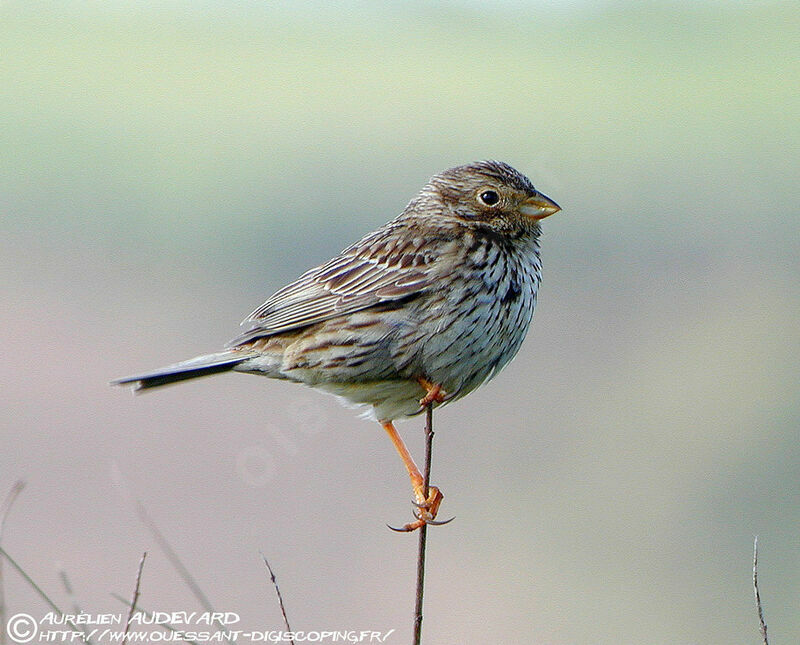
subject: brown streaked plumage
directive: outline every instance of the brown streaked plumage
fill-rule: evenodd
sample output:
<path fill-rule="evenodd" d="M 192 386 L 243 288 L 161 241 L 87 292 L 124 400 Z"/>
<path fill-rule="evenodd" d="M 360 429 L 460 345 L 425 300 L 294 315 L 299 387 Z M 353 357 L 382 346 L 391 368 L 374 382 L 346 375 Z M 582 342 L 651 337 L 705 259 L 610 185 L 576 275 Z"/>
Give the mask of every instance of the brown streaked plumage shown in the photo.
<path fill-rule="evenodd" d="M 339 396 L 351 404 L 363 406 L 385 427 L 408 469 L 419 508 L 416 522 L 405 526 L 409 531 L 433 520 L 442 497 L 435 487 L 425 500 L 421 477 L 391 421 L 419 413 L 426 404 L 440 405 L 462 397 L 496 374 L 517 352 L 527 332 L 534 309 L 541 272 L 539 253 L 540 220 L 560 209 L 554 202 L 537 191 L 526 177 L 502 162 L 486 161 L 456 167 L 434 176 L 399 216 L 278 291 L 246 318 L 247 330 L 229 344 L 227 350 L 169 366 L 156 371 L 117 380 L 115 384 L 135 384 L 137 391 L 228 370 L 252 373 L 303 383 Z"/>

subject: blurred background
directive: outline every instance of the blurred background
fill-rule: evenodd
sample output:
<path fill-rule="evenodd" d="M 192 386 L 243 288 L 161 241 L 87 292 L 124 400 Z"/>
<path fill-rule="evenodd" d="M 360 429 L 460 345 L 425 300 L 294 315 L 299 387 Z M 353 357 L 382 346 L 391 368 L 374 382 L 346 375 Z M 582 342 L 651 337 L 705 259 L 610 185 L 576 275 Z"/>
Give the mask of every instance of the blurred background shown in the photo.
<path fill-rule="evenodd" d="M 314 390 L 234 373 L 136 397 L 108 386 L 108 380 L 214 350 L 238 333 L 238 322 L 278 287 L 396 215 L 431 175 L 453 165 L 488 157 L 511 162 L 564 208 L 543 226 L 544 281 L 531 333 L 516 360 L 488 386 L 437 414 L 433 477 L 446 496 L 440 515 L 457 521 L 430 532 L 424 637 L 426 643 L 759 643 L 751 580 L 752 537 L 759 534 L 761 589 L 771 635 L 782 643 L 800 639 L 800 360 L 799 11 L 790 2 L 452 2 L 441 3 L 3 2 L 0 6 L 0 326 L 4 339 L 0 375 L 0 498 L 21 478 L 28 482 L 6 522 L 2 545 L 59 604 L 92 612 L 125 610 L 111 593 L 130 597 L 141 551 L 148 550 L 139 604 L 150 611 L 199 610 L 199 606 L 135 510 L 138 499 L 218 610 L 239 612 L 245 629 L 280 629 L 282 619 L 259 552 L 271 558 L 294 629 L 397 629 L 387 643 L 410 640 L 417 537 L 392 533 L 384 526 L 410 520 L 409 480 L 382 430 Z M 46 604 L 5 565 L 6 612 L 46 613 Z M 416 455 L 423 455 L 421 418 L 400 425 Z M 59 571 L 67 572 L 75 599 L 64 590 Z"/>

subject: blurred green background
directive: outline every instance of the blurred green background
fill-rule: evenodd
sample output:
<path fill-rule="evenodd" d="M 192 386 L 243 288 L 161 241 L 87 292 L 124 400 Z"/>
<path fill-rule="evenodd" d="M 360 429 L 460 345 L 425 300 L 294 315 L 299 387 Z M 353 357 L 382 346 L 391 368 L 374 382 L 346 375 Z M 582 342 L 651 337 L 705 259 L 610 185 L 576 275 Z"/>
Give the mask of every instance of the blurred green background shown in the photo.
<path fill-rule="evenodd" d="M 544 224 L 544 280 L 533 328 L 517 359 L 491 384 L 438 414 L 433 478 L 446 494 L 442 516 L 457 515 L 455 523 L 431 532 L 424 634 L 428 643 L 759 643 L 750 577 L 752 538 L 760 537 L 760 580 L 770 632 L 778 643 L 800 639 L 800 274 L 798 8 L 791 2 L 452 2 L 443 3 L 3 2 L 0 6 L 0 322 L 5 340 L 0 370 L 0 495 L 20 477 L 29 482 L 6 524 L 3 546 L 64 606 L 72 603 L 58 578 L 63 568 L 86 611 L 122 611 L 110 592 L 129 596 L 140 553 L 150 550 L 142 582 L 141 606 L 157 611 L 199 608 L 138 517 L 132 500 L 140 499 L 218 609 L 239 612 L 246 629 L 279 629 L 280 615 L 258 550 L 274 564 L 295 629 L 398 629 L 388 642 L 407 642 L 411 628 L 416 540 L 385 529 L 410 518 L 408 481 L 384 433 L 328 398 L 302 387 L 236 375 L 203 380 L 138 398 L 107 388 L 108 379 L 213 350 L 238 333 L 237 322 L 275 289 L 398 213 L 429 176 L 452 165 L 492 157 L 512 163 L 564 209 Z M 25 583 L 6 568 L 8 614 L 48 610 Z M 417 454 L 422 455 L 420 419 L 400 427 Z"/>

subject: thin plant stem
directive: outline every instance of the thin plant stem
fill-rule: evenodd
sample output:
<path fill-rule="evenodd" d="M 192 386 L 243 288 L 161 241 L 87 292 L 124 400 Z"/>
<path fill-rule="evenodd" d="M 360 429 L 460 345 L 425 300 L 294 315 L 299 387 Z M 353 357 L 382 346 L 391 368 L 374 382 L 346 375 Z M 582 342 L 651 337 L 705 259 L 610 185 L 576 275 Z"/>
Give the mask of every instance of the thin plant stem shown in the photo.
<path fill-rule="evenodd" d="M 762 637 L 763 645 L 768 645 L 767 626 L 765 622 L 761 600 L 758 585 L 758 538 L 757 535 L 754 539 L 753 566 L 753 584 L 754 592 L 760 627 L 760 632 Z"/>
<path fill-rule="evenodd" d="M 427 524 L 423 524 L 419 530 L 417 568 L 416 603 L 414 617 L 414 628 L 413 645 L 421 645 L 421 632 L 423 616 L 423 604 L 425 569 L 427 537 Z M 432 443 L 434 434 L 433 427 L 433 407 L 432 403 L 426 406 L 425 443 L 425 459 L 423 475 L 423 491 L 426 500 L 428 498 L 429 492 L 432 451 Z"/>
<path fill-rule="evenodd" d="M 63 568 L 59 568 L 58 574 L 68 598 L 71 602 L 71 612 L 76 615 L 83 613 L 82 607 L 79 604 L 67 573 Z M 89 634 L 85 625 L 73 625 L 75 628 L 80 630 L 83 634 L 81 642 L 87 645 L 92 645 L 93 641 L 89 638 Z"/>
<path fill-rule="evenodd" d="M 193 576 L 189 571 L 148 513 L 142 502 L 136 501 L 137 512 L 141 521 L 145 524 L 166 556 L 168 560 L 176 570 L 181 578 L 188 587 L 204 609 L 212 615 L 216 613 L 211 603 Z M 222 631 L 227 634 L 227 631 L 220 621 L 215 619 L 213 623 Z M 230 642 L 230 638 L 226 637 L 226 642 Z"/>
<path fill-rule="evenodd" d="M 65 614 L 33 580 L 11 556 L 0 546 L 0 556 L 3 556 L 12 566 L 17 572 L 33 589 L 58 615 L 59 617 Z"/>
<path fill-rule="evenodd" d="M 272 568 L 262 551 L 261 556 L 269 572 L 271 581 L 275 589 L 283 619 L 287 632 L 292 633 L 292 630 L 289 623 L 282 596 L 277 580 Z M 291 645 L 295 645 L 294 639 L 290 638 Z"/>
<path fill-rule="evenodd" d="M 147 551 L 144 551 L 140 560 L 137 573 L 134 590 L 130 604 L 130 608 L 126 620 L 123 641 L 127 635 L 128 635 L 131 621 L 136 611 L 136 607 L 140 593 L 140 586 L 144 564 L 147 556 Z"/>
<path fill-rule="evenodd" d="M 24 480 L 17 480 L 8 493 L 0 506 L 0 546 L 2 543 L 4 530 L 7 517 L 16 499 L 25 486 Z M 4 627 L 6 623 L 5 616 L 6 612 L 3 577 L 3 559 L 0 557 L 0 645 L 5 645 L 6 641 L 6 631 Z"/>

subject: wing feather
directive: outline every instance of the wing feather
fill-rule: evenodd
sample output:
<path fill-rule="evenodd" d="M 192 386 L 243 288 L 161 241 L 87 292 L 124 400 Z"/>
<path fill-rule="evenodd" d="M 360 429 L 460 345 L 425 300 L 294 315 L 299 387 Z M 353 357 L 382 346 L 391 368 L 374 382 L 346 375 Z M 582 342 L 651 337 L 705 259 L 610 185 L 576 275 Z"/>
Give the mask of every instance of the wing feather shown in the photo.
<path fill-rule="evenodd" d="M 250 328 L 229 344 L 235 346 L 257 338 L 300 328 L 387 302 L 405 298 L 419 293 L 431 287 L 432 266 L 435 259 L 424 238 L 409 236 L 407 231 L 399 231 L 400 224 L 393 222 L 366 237 L 326 263 L 308 271 L 293 282 L 280 289 L 248 316 L 242 325 L 249 324 Z"/>

